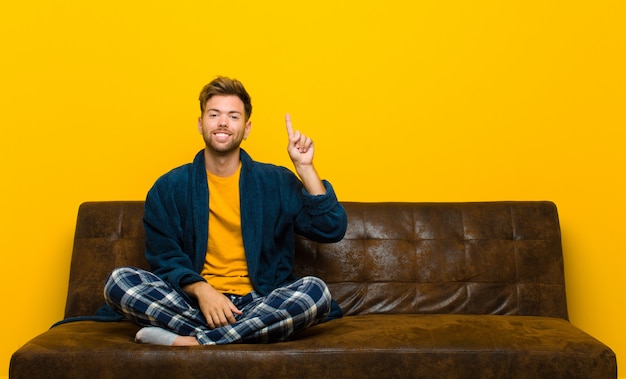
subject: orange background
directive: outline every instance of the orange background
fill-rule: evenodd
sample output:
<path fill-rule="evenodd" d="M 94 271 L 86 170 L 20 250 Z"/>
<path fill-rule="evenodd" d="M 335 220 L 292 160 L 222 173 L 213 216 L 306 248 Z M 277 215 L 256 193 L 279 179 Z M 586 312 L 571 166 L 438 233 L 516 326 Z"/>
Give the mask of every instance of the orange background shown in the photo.
<path fill-rule="evenodd" d="M 198 113 L 197 95 L 201 86 L 219 74 L 237 77 L 245 83 L 254 101 L 252 134 L 243 146 L 258 160 L 288 165 L 283 115 L 290 111 L 295 125 L 315 138 L 317 170 L 334 184 L 341 201 L 446 201 L 553 200 L 559 208 L 563 237 L 570 318 L 574 324 L 611 346 L 622 364 L 626 348 L 624 317 L 626 313 L 624 231 L 626 88 L 626 3 L 620 0 L 576 1 L 555 0 L 397 1 L 237 2 L 231 4 L 201 1 L 105 1 L 32 1 L 4 3 L 0 12 L 1 190 L 2 290 L 0 378 L 6 377 L 11 353 L 63 316 L 77 206 L 87 200 L 140 200 L 157 177 L 174 166 L 190 161 L 203 144 L 195 126 Z"/>

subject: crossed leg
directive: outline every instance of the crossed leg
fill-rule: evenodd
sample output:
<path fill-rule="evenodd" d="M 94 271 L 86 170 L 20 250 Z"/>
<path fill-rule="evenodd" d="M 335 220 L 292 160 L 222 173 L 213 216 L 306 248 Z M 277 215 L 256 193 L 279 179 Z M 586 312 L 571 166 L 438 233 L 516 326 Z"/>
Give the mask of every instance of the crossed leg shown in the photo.
<path fill-rule="evenodd" d="M 320 279 L 315 277 L 304 277 L 287 286 L 276 289 L 264 297 L 253 292 L 243 297 L 233 297 L 233 303 L 244 313 L 234 323 L 220 328 L 210 329 L 200 310 L 187 302 L 183 296 L 176 291 L 167 283 L 148 271 L 129 267 L 122 267 L 114 270 L 109 277 L 105 285 L 105 300 L 108 305 L 134 322 L 140 325 L 157 327 L 170 334 L 162 333 L 157 329 L 140 330 L 136 339 L 147 341 L 146 336 L 166 336 L 164 344 L 180 345 L 213 344 L 274 342 L 286 340 L 295 333 L 323 320 L 330 310 L 331 296 L 326 284 Z"/>

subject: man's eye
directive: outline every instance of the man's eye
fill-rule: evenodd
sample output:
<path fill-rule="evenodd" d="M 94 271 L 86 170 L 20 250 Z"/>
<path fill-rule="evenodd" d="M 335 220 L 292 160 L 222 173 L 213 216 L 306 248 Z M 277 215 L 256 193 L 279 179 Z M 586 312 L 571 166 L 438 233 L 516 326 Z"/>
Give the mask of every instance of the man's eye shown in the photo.
<path fill-rule="evenodd" d="M 216 113 L 209 113 L 209 117 L 212 118 L 214 118 L 218 116 Z"/>
<path fill-rule="evenodd" d="M 236 120 L 240 119 L 239 118 L 239 116 L 237 115 L 231 115 L 231 119 Z"/>

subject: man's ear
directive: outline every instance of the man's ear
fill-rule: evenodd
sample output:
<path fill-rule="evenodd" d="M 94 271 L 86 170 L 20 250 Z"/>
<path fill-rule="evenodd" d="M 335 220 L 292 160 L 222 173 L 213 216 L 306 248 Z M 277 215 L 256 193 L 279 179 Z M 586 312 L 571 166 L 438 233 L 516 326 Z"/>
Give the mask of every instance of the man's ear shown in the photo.
<path fill-rule="evenodd" d="M 200 117 L 202 116 L 198 117 L 198 130 L 200 134 L 203 134 L 202 127 L 202 117 Z"/>
<path fill-rule="evenodd" d="M 245 129 L 244 138 L 246 138 L 246 140 L 248 136 L 251 131 L 252 126 L 252 122 L 250 120 L 246 122 Z"/>

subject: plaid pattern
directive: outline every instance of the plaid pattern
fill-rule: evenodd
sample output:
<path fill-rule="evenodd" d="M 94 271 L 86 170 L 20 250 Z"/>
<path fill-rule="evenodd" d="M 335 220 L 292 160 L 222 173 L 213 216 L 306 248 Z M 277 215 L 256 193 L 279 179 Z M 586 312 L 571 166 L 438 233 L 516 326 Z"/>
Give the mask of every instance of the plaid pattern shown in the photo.
<path fill-rule="evenodd" d="M 315 277 L 304 277 L 287 286 L 276 289 L 266 296 L 260 296 L 254 291 L 244 296 L 227 295 L 236 307 L 242 311 L 242 315 L 236 316 L 236 323 L 211 330 L 200 310 L 191 305 L 176 291 L 169 284 L 150 272 L 140 269 L 128 267 L 114 269 L 106 282 L 104 291 L 106 304 L 132 321 L 144 326 L 157 326 L 170 330 L 179 335 L 188 336 L 195 336 L 200 344 L 207 345 L 237 343 L 267 343 L 287 340 L 290 336 L 299 331 L 324 320 L 330 310 L 331 296 L 326 284 L 320 279 Z"/>

